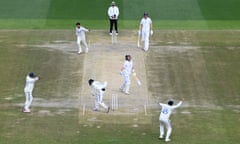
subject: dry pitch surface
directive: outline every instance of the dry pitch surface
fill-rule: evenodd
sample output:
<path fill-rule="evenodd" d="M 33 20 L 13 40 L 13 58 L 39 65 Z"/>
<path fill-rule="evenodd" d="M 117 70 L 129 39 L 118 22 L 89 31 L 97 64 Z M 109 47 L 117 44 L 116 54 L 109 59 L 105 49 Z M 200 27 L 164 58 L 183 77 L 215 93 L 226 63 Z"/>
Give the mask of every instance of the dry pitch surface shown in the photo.
<path fill-rule="evenodd" d="M 71 73 L 82 78 L 76 87 L 78 89 L 69 94 L 74 97 L 65 97 L 65 99 L 53 99 L 45 100 L 37 97 L 34 99 L 33 106 L 44 107 L 56 107 L 60 109 L 73 108 L 79 108 L 79 122 L 81 123 L 101 121 L 102 122 L 108 122 L 113 120 L 113 116 L 116 116 L 117 122 L 124 123 L 129 123 L 129 121 L 125 118 L 137 121 L 146 115 L 145 107 L 149 101 L 149 95 L 147 89 L 146 70 L 145 66 L 146 54 L 141 48 L 137 48 L 137 32 L 121 31 L 120 35 L 117 36 L 117 42 L 112 44 L 112 37 L 102 31 L 92 31 L 87 34 L 87 40 L 89 47 L 89 52 L 86 54 L 82 45 L 83 53 L 77 55 L 77 47 L 74 36 L 71 41 L 59 39 L 52 40 L 36 45 L 31 45 L 31 47 L 35 47 L 51 51 L 59 51 L 64 55 L 71 57 L 71 61 L 68 66 L 69 68 L 73 67 L 76 71 L 69 70 Z M 99 112 L 92 111 L 94 104 L 94 97 L 91 96 L 90 92 L 91 90 L 88 84 L 90 78 L 103 82 L 104 81 L 108 81 L 108 87 L 103 99 L 106 104 L 112 107 L 112 95 L 118 95 L 118 110 L 116 111 L 111 110 L 107 115 L 103 109 Z M 132 55 L 134 65 L 137 75 L 141 81 L 142 85 L 140 87 L 133 76 L 131 78 L 131 82 L 130 95 L 126 95 L 118 90 L 124 78 L 120 75 L 120 70 L 123 65 L 126 53 Z M 51 112 L 47 110 L 40 110 L 39 114 L 48 114 Z M 79 68 L 79 61 L 83 61 L 83 66 Z M 66 35 L 70 34 L 75 35 L 66 31 Z M 146 123 L 142 119 L 141 122 Z M 62 77 L 64 80 L 64 75 Z"/>
<path fill-rule="evenodd" d="M 71 60 L 65 61 L 67 68 L 63 67 L 61 70 L 63 75 L 60 75 L 58 84 L 64 85 L 66 76 L 69 73 L 77 78 L 77 82 L 72 85 L 66 85 L 61 88 L 66 89 L 68 96 L 65 96 L 65 93 L 58 93 L 58 91 L 48 94 L 48 99 L 41 98 L 37 93 L 33 103 L 33 107 L 41 107 L 45 110 L 39 110 L 39 114 L 52 114 L 46 109 L 49 107 L 59 108 L 59 113 L 65 113 L 73 107 L 79 110 L 78 116 L 80 123 L 100 122 L 127 123 L 151 123 L 151 118 L 156 118 L 160 111 L 159 102 L 165 102 L 169 99 L 179 100 L 182 96 L 190 98 L 184 103 L 184 107 L 206 107 L 212 109 L 222 109 L 214 104 L 215 97 L 210 88 L 208 80 L 209 76 L 206 70 L 206 62 L 203 54 L 208 50 L 203 51 L 199 46 L 199 43 L 203 43 L 210 44 L 214 42 L 223 42 L 227 40 L 231 43 L 228 50 L 233 50 L 239 47 L 234 46 L 238 38 L 230 31 L 155 31 L 154 35 L 150 40 L 150 51 L 144 52 L 141 48 L 137 48 L 137 31 L 121 31 L 116 44 L 112 44 L 112 39 L 107 32 L 94 30 L 87 34 L 87 41 L 89 44 L 89 53 L 77 55 L 77 47 L 73 31 L 50 31 L 48 36 L 42 39 L 51 39 L 42 41 L 38 44 L 19 44 L 20 47 L 27 47 L 40 48 L 48 51 L 61 53 L 62 57 L 67 57 Z M 108 87 L 104 97 L 104 102 L 111 107 L 112 95 L 118 95 L 119 105 L 118 111 L 111 111 L 108 115 L 103 110 L 99 112 L 92 111 L 94 104 L 94 98 L 90 94 L 90 88 L 87 82 L 91 78 L 100 81 L 108 81 Z M 143 84 L 139 87 L 132 76 L 131 95 L 126 95 L 118 91 L 123 79 L 119 73 L 124 61 L 124 56 L 128 54 L 132 55 L 134 64 L 137 74 Z M 205 48 L 216 48 L 214 45 L 210 46 L 206 45 Z M 182 114 L 189 114 L 189 111 L 183 111 Z M 64 96 L 60 98 L 53 97 L 56 95 Z M 46 32 L 42 32 L 42 35 L 46 35 Z M 146 104 L 147 110 L 143 109 Z M 45 81 L 49 81 L 46 77 Z M 239 33 L 237 30 L 235 33 Z"/>

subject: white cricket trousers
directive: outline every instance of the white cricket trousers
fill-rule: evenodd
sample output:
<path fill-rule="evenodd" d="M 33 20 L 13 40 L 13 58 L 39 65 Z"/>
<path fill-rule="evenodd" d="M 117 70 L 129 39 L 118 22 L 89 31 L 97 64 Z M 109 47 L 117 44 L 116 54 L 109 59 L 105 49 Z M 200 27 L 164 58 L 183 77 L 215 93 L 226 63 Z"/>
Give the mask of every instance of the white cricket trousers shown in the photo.
<path fill-rule="evenodd" d="M 33 99 L 32 92 L 25 92 L 25 95 L 26 99 L 24 108 L 25 110 L 29 110 L 30 105 L 31 105 Z"/>
<path fill-rule="evenodd" d="M 167 131 L 166 138 L 164 139 L 168 140 L 171 134 L 172 130 L 171 121 L 168 119 L 160 119 L 160 137 L 163 137 L 164 133 L 164 125 L 166 127 Z"/>
<path fill-rule="evenodd" d="M 120 89 L 124 91 L 125 93 L 129 93 L 130 86 L 131 82 L 130 79 L 130 75 L 126 74 L 123 75 L 124 79 L 124 80 L 121 86 L 120 85 Z"/>
<path fill-rule="evenodd" d="M 103 97 L 103 92 L 97 92 L 96 96 L 95 97 L 95 108 L 99 110 L 99 109 L 101 105 L 104 109 L 108 109 L 108 106 L 104 104 L 103 99 L 102 101 Z"/>
<path fill-rule="evenodd" d="M 144 48 L 143 48 L 146 52 L 149 48 L 149 36 L 150 32 L 148 31 L 142 31 L 142 41 L 144 44 Z"/>
<path fill-rule="evenodd" d="M 87 54 L 88 50 L 88 46 L 85 38 L 83 38 L 79 36 L 77 36 L 77 41 L 78 49 L 78 53 L 81 53 L 82 52 L 81 43 L 85 46 L 85 51 Z"/>

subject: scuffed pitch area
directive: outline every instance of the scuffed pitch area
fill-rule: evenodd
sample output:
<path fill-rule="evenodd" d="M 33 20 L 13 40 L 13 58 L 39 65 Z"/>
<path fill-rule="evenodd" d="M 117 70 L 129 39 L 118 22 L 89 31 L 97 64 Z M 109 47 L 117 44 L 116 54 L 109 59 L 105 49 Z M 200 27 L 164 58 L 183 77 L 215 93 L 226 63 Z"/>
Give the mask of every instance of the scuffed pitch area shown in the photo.
<path fill-rule="evenodd" d="M 221 35 L 227 33 L 231 44 L 225 48 L 229 51 L 239 50 L 236 35 L 231 35 L 232 31 L 217 31 L 213 33 L 206 31 L 155 31 L 153 36 L 150 39 L 150 47 L 148 52 L 144 52 L 141 48 L 137 48 L 137 31 L 122 30 L 117 38 L 117 43 L 112 44 L 112 37 L 106 32 L 102 30 L 94 30 L 87 33 L 87 40 L 89 47 L 89 52 L 85 54 L 83 46 L 83 53 L 77 55 L 77 47 L 74 32 L 65 30 L 61 31 L 24 31 L 20 34 L 26 37 L 21 37 L 14 42 L 8 44 L 8 41 L 1 41 L 11 47 L 16 47 L 20 49 L 19 55 L 26 56 L 20 51 L 25 51 L 35 54 L 38 50 L 42 52 L 38 59 L 48 58 L 37 67 L 41 73 L 43 80 L 37 84 L 33 105 L 33 111 L 39 111 L 34 113 L 43 116 L 65 115 L 70 111 L 79 110 L 78 115 L 79 123 L 109 122 L 118 123 L 132 123 L 133 127 L 137 127 L 137 123 L 151 123 L 153 117 L 156 122 L 160 109 L 159 102 L 167 102 L 167 100 L 172 99 L 176 102 L 183 97 L 187 99 L 184 103 L 183 108 L 193 108 L 223 110 L 222 105 L 218 105 L 217 98 L 212 89 L 211 80 L 211 76 L 208 70 L 208 62 L 205 56 L 218 46 L 211 45 L 212 41 L 219 41 L 224 42 L 225 37 Z M 119 110 L 115 111 L 111 111 L 107 114 L 102 108 L 100 112 L 93 111 L 94 103 L 94 97 L 91 96 L 88 81 L 91 78 L 102 82 L 107 80 L 108 86 L 104 98 L 104 102 L 112 108 L 112 95 L 118 95 Z M 120 71 L 126 54 L 132 55 L 133 60 L 137 75 L 143 84 L 139 86 L 132 75 L 131 82 L 130 95 L 126 95 L 119 91 L 119 87 L 123 80 Z M 5 100 L 8 101 L 14 100 L 14 98 L 6 94 Z M 181 114 L 190 115 L 191 111 L 184 109 Z M 231 105 L 235 112 L 239 112 L 239 106 Z M 23 97 L 22 91 L 14 95 L 18 98 Z M 221 67 L 227 65 L 223 63 L 216 63 Z M 51 107 L 61 110 L 50 111 Z M 204 35 L 210 35 L 211 39 L 205 38 Z M 22 107 L 24 103 L 18 103 L 17 106 Z M 29 35 L 33 37 L 28 39 Z M 205 110 L 201 112 L 209 112 Z"/>

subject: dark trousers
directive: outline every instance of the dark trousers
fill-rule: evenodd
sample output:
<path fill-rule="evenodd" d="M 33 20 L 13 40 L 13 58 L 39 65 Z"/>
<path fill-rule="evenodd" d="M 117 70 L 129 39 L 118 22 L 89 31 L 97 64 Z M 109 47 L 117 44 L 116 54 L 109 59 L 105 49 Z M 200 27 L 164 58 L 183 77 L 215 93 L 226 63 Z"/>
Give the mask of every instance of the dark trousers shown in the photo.
<path fill-rule="evenodd" d="M 113 29 L 113 25 L 114 25 L 116 33 L 118 33 L 118 28 L 117 19 L 110 19 L 110 32 L 111 34 Z"/>

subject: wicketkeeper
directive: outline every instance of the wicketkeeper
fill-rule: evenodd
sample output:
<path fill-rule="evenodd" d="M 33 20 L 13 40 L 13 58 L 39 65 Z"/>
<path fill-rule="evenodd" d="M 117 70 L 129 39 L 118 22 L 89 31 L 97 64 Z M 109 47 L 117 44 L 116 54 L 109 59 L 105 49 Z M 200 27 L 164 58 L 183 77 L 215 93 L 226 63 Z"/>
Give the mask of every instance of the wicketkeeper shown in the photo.
<path fill-rule="evenodd" d="M 164 126 L 166 127 L 167 131 L 165 139 L 166 142 L 170 141 L 170 137 L 172 130 L 172 128 L 170 118 L 172 111 L 177 108 L 181 106 L 183 101 L 185 100 L 183 98 L 177 105 L 173 105 L 174 103 L 174 101 L 170 100 L 169 99 L 168 104 L 159 103 L 161 106 L 162 107 L 161 112 L 159 117 L 160 123 L 160 134 L 159 138 L 162 139 L 164 135 Z"/>
<path fill-rule="evenodd" d="M 104 105 L 103 98 L 103 94 L 105 93 L 107 85 L 107 84 L 106 80 L 104 83 L 102 83 L 98 81 L 92 80 L 94 79 L 89 79 L 88 81 L 89 87 L 90 85 L 92 89 L 91 92 L 92 96 L 95 96 L 95 108 L 92 110 L 97 111 L 101 110 L 100 109 L 100 106 L 102 106 L 106 111 L 108 113 L 110 109 L 110 107 L 105 104 Z"/>
<path fill-rule="evenodd" d="M 149 49 L 149 36 L 152 35 L 153 35 L 152 25 L 152 21 L 148 15 L 148 13 L 144 12 L 144 15 L 142 19 L 141 20 L 139 28 L 138 35 L 142 37 L 142 41 L 144 44 L 143 50 L 146 51 Z"/>

